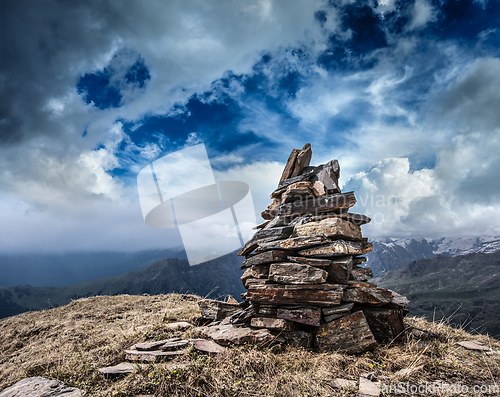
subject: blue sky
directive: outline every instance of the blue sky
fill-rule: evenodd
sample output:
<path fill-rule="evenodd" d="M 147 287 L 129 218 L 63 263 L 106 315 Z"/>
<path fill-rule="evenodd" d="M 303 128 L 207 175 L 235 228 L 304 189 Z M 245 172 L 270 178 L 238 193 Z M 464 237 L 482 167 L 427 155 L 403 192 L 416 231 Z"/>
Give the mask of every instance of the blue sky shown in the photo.
<path fill-rule="evenodd" d="M 137 198 L 136 175 L 145 165 L 167 154 L 203 141 L 218 180 L 239 180 L 250 185 L 257 214 L 266 207 L 291 149 L 312 143 L 314 165 L 338 158 L 343 190 L 354 190 L 359 201 L 353 211 L 372 215 L 373 223 L 363 227 L 366 237 L 442 237 L 500 235 L 500 57 L 500 2 L 489 0 L 344 1 L 250 0 L 245 2 L 203 1 L 114 1 L 58 2 L 54 0 L 32 1 L 2 1 L 0 63 L 0 252 L 87 250 L 135 250 L 180 245 L 176 230 L 152 230 L 144 224 Z"/>

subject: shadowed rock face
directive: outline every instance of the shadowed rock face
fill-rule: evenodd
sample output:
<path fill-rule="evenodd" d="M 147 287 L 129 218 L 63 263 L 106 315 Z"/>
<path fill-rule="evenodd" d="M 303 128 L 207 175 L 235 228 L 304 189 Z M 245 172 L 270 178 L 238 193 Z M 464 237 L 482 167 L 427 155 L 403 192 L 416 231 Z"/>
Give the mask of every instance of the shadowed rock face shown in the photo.
<path fill-rule="evenodd" d="M 12 386 L 0 392 L 0 397 L 32 397 L 49 396 L 80 397 L 87 394 L 83 391 L 76 388 L 68 387 L 58 380 L 51 380 L 40 377 L 34 377 L 21 380 Z"/>

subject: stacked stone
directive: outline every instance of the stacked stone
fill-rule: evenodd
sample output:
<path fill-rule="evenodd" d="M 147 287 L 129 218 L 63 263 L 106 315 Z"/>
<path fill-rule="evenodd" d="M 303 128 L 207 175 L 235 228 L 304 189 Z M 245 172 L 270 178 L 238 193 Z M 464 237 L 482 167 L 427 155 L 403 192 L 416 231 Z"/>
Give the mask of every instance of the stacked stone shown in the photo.
<path fill-rule="evenodd" d="M 373 246 L 362 235 L 360 226 L 371 221 L 369 217 L 347 212 L 357 202 L 353 192 L 341 193 L 338 183 L 340 171 L 337 159 L 316 167 L 309 166 L 312 155 L 311 145 L 307 144 L 300 150 L 294 149 L 290 155 L 277 188 L 271 195 L 273 202 L 262 214 L 265 222 L 257 226 L 258 231 L 237 254 L 246 257 L 241 268 L 246 270 L 241 278 L 247 292 L 242 296 L 249 305 L 245 310 L 231 319 L 232 324 L 245 323 L 256 329 L 266 329 L 285 343 L 307 347 L 315 346 L 319 351 L 336 350 L 349 353 L 358 353 L 371 349 L 381 342 L 395 339 L 403 332 L 403 320 L 408 300 L 392 291 L 380 288 L 368 281 L 373 275 L 371 269 L 363 266 L 367 259 L 362 256 L 373 250 Z"/>

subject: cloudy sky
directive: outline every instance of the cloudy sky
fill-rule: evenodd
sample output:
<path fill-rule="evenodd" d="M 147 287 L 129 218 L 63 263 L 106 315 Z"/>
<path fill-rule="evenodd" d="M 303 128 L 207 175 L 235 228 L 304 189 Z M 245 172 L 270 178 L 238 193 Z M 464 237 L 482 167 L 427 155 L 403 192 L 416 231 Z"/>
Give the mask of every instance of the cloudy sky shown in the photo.
<path fill-rule="evenodd" d="M 366 237 L 436 237 L 500 235 L 500 3 L 493 0 L 338 1 L 264 0 L 229 1 L 213 0 L 90 0 L 82 2 L 47 0 L 2 0 L 0 11 L 0 252 L 87 250 L 136 250 L 181 245 L 178 230 L 154 229 L 144 225 L 137 192 L 137 173 L 163 155 L 203 142 L 218 180 L 247 182 L 258 214 L 270 203 L 269 194 L 275 187 L 290 150 L 312 143 L 314 165 L 336 158 L 340 161 L 342 190 L 354 190 L 359 201 L 352 211 L 369 215 L 374 221 L 363 228 Z"/>

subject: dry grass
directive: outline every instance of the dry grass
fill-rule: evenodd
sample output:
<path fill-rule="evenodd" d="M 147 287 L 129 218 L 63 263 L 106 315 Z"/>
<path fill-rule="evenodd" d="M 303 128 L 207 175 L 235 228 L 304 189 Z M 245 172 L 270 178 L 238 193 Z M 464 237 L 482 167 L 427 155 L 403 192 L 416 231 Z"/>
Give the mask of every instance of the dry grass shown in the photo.
<path fill-rule="evenodd" d="M 191 353 L 169 365 L 151 364 L 132 374 L 116 379 L 106 379 L 97 372 L 98 368 L 117 364 L 125 359 L 123 350 L 137 342 L 172 337 L 173 333 L 165 330 L 165 323 L 176 320 L 193 321 L 199 314 L 195 296 L 170 294 L 155 296 L 131 296 L 95 297 L 75 301 L 66 306 L 46 311 L 26 313 L 0 321 L 0 391 L 25 377 L 38 376 L 61 380 L 68 384 L 85 390 L 92 396 L 136 396 L 140 395 L 179 396 L 323 396 L 356 395 L 356 389 L 336 389 L 333 379 L 338 378 L 356 380 L 361 376 L 368 376 L 381 384 L 390 385 L 408 381 L 412 384 L 441 381 L 451 384 L 458 383 L 469 386 L 500 384 L 500 356 L 468 351 L 457 345 L 458 341 L 475 339 L 500 351 L 500 343 L 486 336 L 474 335 L 450 327 L 443 323 L 430 323 L 420 318 L 407 318 L 406 325 L 426 332 L 420 337 L 407 335 L 402 342 L 395 342 L 359 356 L 350 356 L 333 353 L 318 353 L 298 348 L 289 348 L 283 353 L 275 354 L 265 347 L 248 346 L 229 349 L 227 353 L 211 357 Z M 410 368 L 414 371 L 407 378 L 394 375 L 401 368 Z M 196 336 L 193 330 L 185 332 L 186 337 Z"/>

